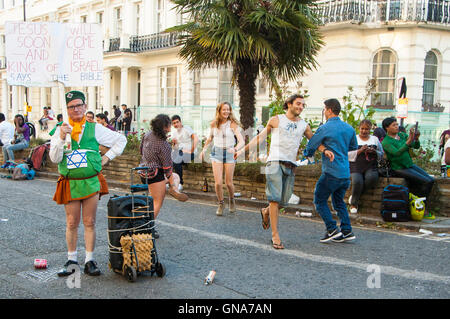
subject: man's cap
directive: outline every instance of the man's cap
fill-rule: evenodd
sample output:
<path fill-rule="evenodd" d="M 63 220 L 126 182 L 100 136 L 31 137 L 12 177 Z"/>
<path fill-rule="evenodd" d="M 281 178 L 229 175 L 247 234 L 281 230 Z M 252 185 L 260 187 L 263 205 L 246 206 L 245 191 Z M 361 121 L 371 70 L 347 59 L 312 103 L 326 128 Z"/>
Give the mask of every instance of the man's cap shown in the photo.
<path fill-rule="evenodd" d="M 81 99 L 85 104 L 85 96 L 82 92 L 78 91 L 71 91 L 65 94 L 66 104 L 67 104 L 71 101 L 77 99 Z"/>

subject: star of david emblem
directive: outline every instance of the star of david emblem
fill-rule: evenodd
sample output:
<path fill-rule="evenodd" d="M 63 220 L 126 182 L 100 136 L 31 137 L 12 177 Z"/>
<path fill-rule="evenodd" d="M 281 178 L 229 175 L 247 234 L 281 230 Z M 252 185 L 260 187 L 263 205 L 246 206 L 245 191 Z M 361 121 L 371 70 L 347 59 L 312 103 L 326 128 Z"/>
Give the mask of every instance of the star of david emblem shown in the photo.
<path fill-rule="evenodd" d="M 74 150 L 73 152 L 67 155 L 67 166 L 73 168 L 87 167 L 87 163 L 86 152 L 79 152 L 78 150 Z"/>

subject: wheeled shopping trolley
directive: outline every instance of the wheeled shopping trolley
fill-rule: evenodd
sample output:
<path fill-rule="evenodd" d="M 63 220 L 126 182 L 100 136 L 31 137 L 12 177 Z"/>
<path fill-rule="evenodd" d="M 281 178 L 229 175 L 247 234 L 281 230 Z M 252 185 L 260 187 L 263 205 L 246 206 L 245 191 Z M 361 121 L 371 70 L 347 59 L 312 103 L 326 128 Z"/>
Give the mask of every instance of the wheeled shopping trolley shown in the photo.
<path fill-rule="evenodd" d="M 130 184 L 130 189 L 131 195 L 111 197 L 108 203 L 108 227 L 109 267 L 115 272 L 124 275 L 131 282 L 136 281 L 138 275 L 148 271 L 152 276 L 155 272 L 157 276 L 162 277 L 165 275 L 165 267 L 160 263 L 156 249 L 154 235 L 155 229 L 155 225 L 153 205 L 153 199 L 148 193 L 148 184 L 133 184 L 133 177 L 134 173 L 140 170 L 148 170 L 148 167 L 137 167 L 131 169 Z M 146 195 L 138 195 L 135 193 L 143 193 Z"/>

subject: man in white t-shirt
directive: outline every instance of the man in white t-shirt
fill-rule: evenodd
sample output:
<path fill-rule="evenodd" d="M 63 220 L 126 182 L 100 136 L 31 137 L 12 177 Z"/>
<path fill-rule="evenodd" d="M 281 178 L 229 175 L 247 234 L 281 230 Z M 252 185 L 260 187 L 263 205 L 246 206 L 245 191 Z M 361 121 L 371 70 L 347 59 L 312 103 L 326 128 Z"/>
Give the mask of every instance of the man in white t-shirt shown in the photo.
<path fill-rule="evenodd" d="M 174 129 L 171 134 L 173 151 L 172 155 L 173 165 L 174 170 L 180 177 L 179 190 L 182 190 L 183 180 L 182 167 L 183 163 L 189 163 L 193 161 L 195 149 L 197 145 L 198 141 L 198 137 L 193 131 L 191 127 L 182 124 L 180 116 L 174 115 L 171 119 Z"/>
<path fill-rule="evenodd" d="M 12 140 L 13 140 L 14 136 L 15 126 L 5 120 L 5 115 L 2 113 L 0 113 L 0 146 L 9 145 Z"/>

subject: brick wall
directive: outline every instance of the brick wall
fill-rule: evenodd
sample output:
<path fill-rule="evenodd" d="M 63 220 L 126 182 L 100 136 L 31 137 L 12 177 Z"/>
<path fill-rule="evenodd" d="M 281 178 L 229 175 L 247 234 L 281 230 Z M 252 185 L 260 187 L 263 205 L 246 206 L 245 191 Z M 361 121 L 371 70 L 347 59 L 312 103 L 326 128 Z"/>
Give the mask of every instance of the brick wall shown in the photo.
<path fill-rule="evenodd" d="M 314 191 L 316 183 L 321 174 L 321 167 L 316 165 L 308 165 L 310 166 L 298 167 L 296 170 L 296 177 L 294 187 L 294 194 L 300 197 L 300 204 L 313 206 Z M 239 192 L 242 196 L 247 198 L 254 197 L 260 200 L 266 200 L 265 189 L 265 177 L 261 173 L 259 177 L 255 175 L 251 177 L 234 175 L 235 192 Z M 184 170 L 184 177 L 185 189 L 201 190 L 204 183 L 204 178 L 206 177 L 211 192 L 214 192 L 214 179 L 210 165 L 205 164 L 204 169 L 206 173 L 202 173 L 199 168 Z M 365 214 L 379 214 L 381 203 L 381 194 L 383 189 L 388 183 L 386 179 L 381 178 L 376 188 L 368 191 L 361 197 L 359 211 Z M 394 178 L 390 178 L 390 183 L 401 184 L 404 179 Z M 348 190 L 345 198 L 347 202 L 350 190 Z M 224 185 L 224 193 L 227 194 L 227 190 Z"/>
<path fill-rule="evenodd" d="M 265 176 L 258 171 L 255 167 L 246 171 L 246 164 L 237 164 L 236 171 L 234 177 L 235 192 L 241 193 L 242 197 L 250 198 L 252 197 L 262 200 L 266 200 L 265 191 Z M 296 178 L 294 188 L 294 193 L 301 198 L 300 204 L 305 205 L 313 206 L 313 201 L 315 185 L 321 173 L 321 167 L 317 165 L 309 165 L 296 168 Z M 189 164 L 184 169 L 184 190 L 201 191 L 206 177 L 210 192 L 214 193 L 214 178 L 210 164 Z M 111 162 L 108 166 L 104 168 L 103 172 L 107 180 L 113 180 L 117 182 L 130 183 L 130 169 L 139 165 L 139 157 L 128 155 L 122 155 Z M 403 184 L 404 180 L 400 178 L 390 178 L 389 181 L 385 178 L 380 178 L 378 185 L 373 189 L 365 192 L 361 198 L 359 212 L 363 214 L 378 215 L 380 210 L 381 200 L 381 195 L 383 188 L 389 184 Z M 438 209 L 438 215 L 450 217 L 450 178 L 436 178 L 436 182 L 429 200 L 429 204 L 431 208 Z M 16 159 L 19 160 L 28 156 L 30 150 L 28 149 L 16 153 Z M 48 161 L 47 166 L 45 170 L 57 173 L 57 165 Z M 227 190 L 224 182 L 223 187 L 225 196 L 227 196 Z M 350 193 L 350 188 L 345 196 L 346 202 Z M 138 182 L 138 177 L 135 173 L 135 182 Z M 3 163 L 3 157 L 0 153 L 0 159 Z"/>

